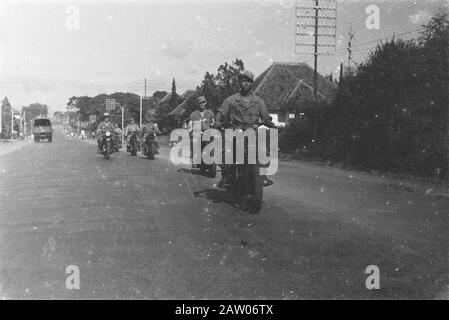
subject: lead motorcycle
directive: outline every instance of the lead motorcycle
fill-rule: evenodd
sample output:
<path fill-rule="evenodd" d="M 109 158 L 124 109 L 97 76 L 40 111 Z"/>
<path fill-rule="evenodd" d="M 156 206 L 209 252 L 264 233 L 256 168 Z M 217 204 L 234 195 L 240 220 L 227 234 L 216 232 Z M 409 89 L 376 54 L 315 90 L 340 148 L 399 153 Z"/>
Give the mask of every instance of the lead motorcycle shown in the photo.
<path fill-rule="evenodd" d="M 152 131 L 147 134 L 142 148 L 142 153 L 148 158 L 146 159 L 155 160 L 154 156 L 159 153 L 158 150 L 158 146 L 157 142 L 155 138 L 155 133 Z"/>
<path fill-rule="evenodd" d="M 248 163 L 248 151 L 255 152 L 257 153 L 257 142 L 259 135 L 258 128 L 263 124 L 259 123 L 254 125 L 241 126 L 234 129 L 243 131 L 250 130 L 254 130 L 256 137 L 256 146 L 249 147 L 246 138 L 245 140 L 243 149 L 244 151 L 244 163 L 236 163 L 236 147 L 234 143 L 234 155 L 233 164 L 228 167 L 230 179 L 230 183 L 227 187 L 228 191 L 232 193 L 234 198 L 242 210 L 255 214 L 259 213 L 261 209 L 263 201 L 263 177 L 260 173 L 260 165 L 256 155 L 256 164 Z"/>

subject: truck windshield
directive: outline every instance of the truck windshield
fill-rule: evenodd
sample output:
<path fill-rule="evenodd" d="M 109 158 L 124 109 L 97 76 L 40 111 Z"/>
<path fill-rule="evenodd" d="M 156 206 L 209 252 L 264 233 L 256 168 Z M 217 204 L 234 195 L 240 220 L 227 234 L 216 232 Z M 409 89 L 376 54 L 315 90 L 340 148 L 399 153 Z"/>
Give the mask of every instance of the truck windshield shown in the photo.
<path fill-rule="evenodd" d="M 51 126 L 50 120 L 46 119 L 36 119 L 34 122 L 34 126 Z"/>

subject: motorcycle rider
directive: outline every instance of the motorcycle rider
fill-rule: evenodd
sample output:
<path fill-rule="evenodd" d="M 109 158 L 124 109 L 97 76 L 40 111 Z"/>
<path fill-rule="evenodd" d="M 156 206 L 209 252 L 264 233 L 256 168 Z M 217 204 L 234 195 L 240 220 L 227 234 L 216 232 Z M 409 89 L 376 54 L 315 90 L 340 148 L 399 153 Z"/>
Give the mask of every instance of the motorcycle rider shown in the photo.
<path fill-rule="evenodd" d="M 215 122 L 213 127 L 218 128 L 234 128 L 240 125 L 252 125 L 257 123 L 260 119 L 265 126 L 270 128 L 275 126 L 263 100 L 255 94 L 252 90 L 254 79 L 253 73 L 247 70 L 243 70 L 238 76 L 240 90 L 226 99 L 225 100 L 215 116 Z M 221 189 L 230 183 L 230 165 L 224 164 L 222 166 L 222 177 L 218 185 Z M 271 186 L 274 182 L 263 175 L 263 186 Z"/>
<path fill-rule="evenodd" d="M 135 123 L 135 119 L 133 118 L 131 118 L 131 123 L 126 126 L 124 134 L 126 136 L 127 140 L 127 150 L 130 150 L 130 138 L 133 133 L 136 133 L 137 141 L 138 145 L 140 144 L 139 141 L 139 135 L 140 129 L 139 125 Z"/>
<path fill-rule="evenodd" d="M 161 133 L 157 125 L 152 119 L 152 118 L 151 114 L 148 114 L 145 119 L 145 121 L 141 129 L 141 150 L 143 151 L 146 146 L 145 145 L 146 137 L 151 134 L 154 134 L 154 136 L 157 134 L 161 134 Z"/>
<path fill-rule="evenodd" d="M 193 152 L 193 131 L 194 123 L 199 123 L 202 132 L 205 130 L 210 129 L 212 124 L 214 120 L 214 112 L 207 108 L 207 101 L 204 96 L 199 96 L 197 99 L 197 107 L 198 109 L 193 112 L 190 116 L 190 120 L 188 124 L 188 130 L 190 131 L 191 145 L 191 149 Z"/>
<path fill-rule="evenodd" d="M 106 131 L 110 131 L 111 133 L 115 133 L 116 129 L 116 127 L 112 121 L 110 121 L 110 114 L 106 112 L 103 116 L 104 120 L 98 125 L 97 130 L 97 134 L 98 138 L 97 139 L 98 147 L 98 151 L 100 154 L 103 148 L 103 135 L 104 135 Z M 115 136 L 113 139 L 115 145 L 116 145 Z"/>
<path fill-rule="evenodd" d="M 193 128 L 193 122 L 198 121 L 200 121 L 201 125 L 201 132 L 210 128 L 214 118 L 214 114 L 211 110 L 207 108 L 207 101 L 204 96 L 199 96 L 197 99 L 197 107 L 198 109 L 193 112 L 190 116 L 189 129 Z"/>

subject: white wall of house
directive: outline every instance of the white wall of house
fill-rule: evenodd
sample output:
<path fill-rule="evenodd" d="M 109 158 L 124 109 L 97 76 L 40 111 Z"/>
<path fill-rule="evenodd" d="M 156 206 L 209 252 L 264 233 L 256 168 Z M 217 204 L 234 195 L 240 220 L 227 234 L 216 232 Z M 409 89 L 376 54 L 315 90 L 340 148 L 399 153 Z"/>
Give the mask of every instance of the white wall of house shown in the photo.
<path fill-rule="evenodd" d="M 278 118 L 278 114 L 275 113 L 271 113 L 270 115 L 272 118 L 273 123 L 277 126 L 285 126 L 285 122 L 280 122 Z"/>

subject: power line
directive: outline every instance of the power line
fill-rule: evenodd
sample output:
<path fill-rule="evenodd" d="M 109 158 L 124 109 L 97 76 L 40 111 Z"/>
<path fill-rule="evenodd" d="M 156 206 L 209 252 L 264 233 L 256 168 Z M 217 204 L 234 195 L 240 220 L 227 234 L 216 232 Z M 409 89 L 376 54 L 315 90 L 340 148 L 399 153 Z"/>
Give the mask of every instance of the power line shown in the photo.
<path fill-rule="evenodd" d="M 383 37 L 385 38 L 380 38 L 370 41 L 359 44 L 352 47 L 352 48 L 356 48 L 369 44 L 381 41 L 381 40 L 385 40 L 396 37 L 397 35 L 398 37 L 400 36 L 409 34 L 422 31 L 424 30 L 423 28 L 415 30 L 396 34 L 391 35 L 393 36 Z M 337 50 L 337 52 L 343 51 L 345 50 Z"/>

